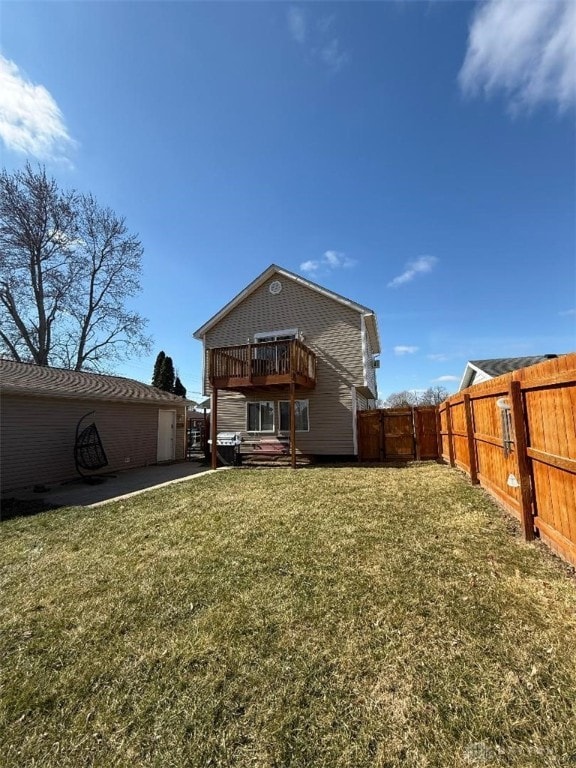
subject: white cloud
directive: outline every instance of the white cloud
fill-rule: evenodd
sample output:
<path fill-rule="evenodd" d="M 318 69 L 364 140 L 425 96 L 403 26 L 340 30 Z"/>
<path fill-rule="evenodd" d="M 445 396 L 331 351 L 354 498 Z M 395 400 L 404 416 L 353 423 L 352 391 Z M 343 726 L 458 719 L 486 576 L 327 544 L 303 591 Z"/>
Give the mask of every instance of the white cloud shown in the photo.
<path fill-rule="evenodd" d="M 445 353 L 436 353 L 432 354 L 427 354 L 428 359 L 438 362 L 444 362 L 448 360 L 449 359 L 449 355 Z"/>
<path fill-rule="evenodd" d="M 302 44 L 305 42 L 307 35 L 307 27 L 306 18 L 303 10 L 295 6 L 288 6 L 287 15 L 288 26 L 292 37 L 297 43 Z"/>
<path fill-rule="evenodd" d="M 434 267 L 438 261 L 437 257 L 424 255 L 419 257 L 415 260 L 407 264 L 405 271 L 388 283 L 388 287 L 396 288 L 397 287 L 413 280 L 417 275 L 430 272 Z"/>
<path fill-rule="evenodd" d="M 334 72 L 338 72 L 350 59 L 349 55 L 346 51 L 342 50 L 340 42 L 338 38 L 334 37 L 320 49 L 318 55 L 325 65 Z"/>
<path fill-rule="evenodd" d="M 307 45 L 307 50 L 314 59 L 321 62 L 325 67 L 335 73 L 339 71 L 350 59 L 348 52 L 344 50 L 339 39 L 332 31 L 335 26 L 336 16 L 333 14 L 320 17 L 315 24 L 308 22 L 308 18 L 300 7 L 291 4 L 287 10 L 286 15 L 289 33 L 293 40 L 301 46 Z"/>
<path fill-rule="evenodd" d="M 415 346 L 405 345 L 398 345 L 393 348 L 394 354 L 400 356 L 408 354 L 413 354 L 418 351 L 419 347 Z"/>
<path fill-rule="evenodd" d="M 459 381 L 460 377 L 453 375 L 443 375 L 433 380 L 435 381 L 440 382 L 452 382 Z"/>
<path fill-rule="evenodd" d="M 356 263 L 356 261 L 348 257 L 344 253 L 331 250 L 329 250 L 324 253 L 323 261 L 332 268 L 348 268 L 353 267 Z"/>
<path fill-rule="evenodd" d="M 561 311 L 558 314 L 561 316 L 571 316 L 576 315 L 576 309 L 567 309 L 569 310 Z"/>
<path fill-rule="evenodd" d="M 335 251 L 326 251 L 324 255 L 324 260 L 326 264 L 332 267 L 336 267 L 339 266 L 341 257 L 339 253 Z"/>
<path fill-rule="evenodd" d="M 320 266 L 320 262 L 316 260 L 310 260 L 303 262 L 300 266 L 301 271 L 308 272 L 314 272 L 318 270 Z"/>
<path fill-rule="evenodd" d="M 71 138 L 66 127 L 62 113 L 49 91 L 43 85 L 36 85 L 25 78 L 16 64 L 0 55 L 0 137 L 7 149 L 40 159 L 64 159 L 75 143 Z"/>
<path fill-rule="evenodd" d="M 552 0 L 538 2 L 523 0 L 488 0 L 479 6 L 473 17 L 470 29 L 466 56 L 459 75 L 460 85 L 465 94 L 475 95 L 482 90 L 488 96 L 501 89 L 510 97 L 512 109 L 530 108 L 545 102 L 553 102 L 562 111 L 576 103 L 576 3 L 572 0 Z"/>
<path fill-rule="evenodd" d="M 322 259 L 304 261 L 300 266 L 301 271 L 308 272 L 316 272 L 321 271 L 325 272 L 332 271 L 343 268 L 350 268 L 356 265 L 357 262 L 353 259 L 347 257 L 345 253 L 333 250 L 329 250 L 323 253 Z"/>

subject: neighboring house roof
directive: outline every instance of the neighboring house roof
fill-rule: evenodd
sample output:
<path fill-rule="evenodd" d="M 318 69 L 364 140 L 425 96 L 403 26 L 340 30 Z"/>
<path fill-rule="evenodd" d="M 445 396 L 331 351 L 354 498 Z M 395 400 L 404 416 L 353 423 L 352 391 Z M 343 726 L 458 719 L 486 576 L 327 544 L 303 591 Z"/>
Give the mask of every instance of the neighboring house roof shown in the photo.
<path fill-rule="evenodd" d="M 276 265 L 272 264 L 201 327 L 194 332 L 193 337 L 201 340 L 207 332 L 237 306 L 275 274 L 279 274 L 327 297 L 360 313 L 364 318 L 374 354 L 380 353 L 380 345 L 376 317 L 374 311 L 298 275 Z"/>
<path fill-rule="evenodd" d="M 0 390 L 5 394 L 82 399 L 98 399 L 113 401 L 182 405 L 187 405 L 189 401 L 132 379 L 122 377 L 40 366 L 32 364 L 0 359 Z"/>
<path fill-rule="evenodd" d="M 483 374 L 483 380 L 492 378 L 551 359 L 558 357 L 558 354 L 545 354 L 547 355 L 506 358 L 500 358 L 469 361 L 465 369 L 460 385 L 459 390 L 464 389 L 471 385 L 478 374 Z"/>

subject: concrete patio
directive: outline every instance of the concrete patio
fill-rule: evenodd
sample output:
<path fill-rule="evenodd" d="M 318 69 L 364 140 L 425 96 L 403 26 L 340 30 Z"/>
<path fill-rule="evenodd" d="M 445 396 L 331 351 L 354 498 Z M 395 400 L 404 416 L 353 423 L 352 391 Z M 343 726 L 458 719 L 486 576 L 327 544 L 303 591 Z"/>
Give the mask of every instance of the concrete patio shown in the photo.
<path fill-rule="evenodd" d="M 53 506 L 80 506 L 91 507 L 106 503 L 116 499 L 144 492 L 158 486 L 185 481 L 197 475 L 211 471 L 208 465 L 199 462 L 188 461 L 169 464 L 157 465 L 122 471 L 107 477 L 102 477 L 100 482 L 93 484 L 84 482 L 79 478 L 68 483 L 46 486 L 46 490 L 36 492 L 31 489 L 9 492 L 7 496 L 21 500 L 40 501 Z"/>

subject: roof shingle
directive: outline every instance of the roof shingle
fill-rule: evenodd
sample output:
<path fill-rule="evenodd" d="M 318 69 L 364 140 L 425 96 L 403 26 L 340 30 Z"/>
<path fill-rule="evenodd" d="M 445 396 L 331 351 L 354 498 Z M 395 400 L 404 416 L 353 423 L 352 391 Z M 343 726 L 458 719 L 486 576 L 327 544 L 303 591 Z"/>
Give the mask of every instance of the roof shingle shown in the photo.
<path fill-rule="evenodd" d="M 545 354 L 547 355 L 509 358 L 502 358 L 482 360 L 471 360 L 470 363 L 483 371 L 487 374 L 494 377 L 540 363 L 552 358 L 556 358 L 557 354 Z"/>
<path fill-rule="evenodd" d="M 189 401 L 132 379 L 109 375 L 40 366 L 32 364 L 0 359 L 0 390 L 5 394 L 14 394 L 35 396 L 109 400 L 148 403 L 184 405 Z"/>

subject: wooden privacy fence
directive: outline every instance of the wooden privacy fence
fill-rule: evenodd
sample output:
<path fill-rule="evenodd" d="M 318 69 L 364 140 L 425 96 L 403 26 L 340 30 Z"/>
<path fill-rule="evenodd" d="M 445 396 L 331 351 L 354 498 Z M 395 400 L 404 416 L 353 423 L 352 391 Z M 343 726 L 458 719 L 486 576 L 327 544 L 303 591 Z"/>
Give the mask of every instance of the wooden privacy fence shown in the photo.
<path fill-rule="evenodd" d="M 507 374 L 457 393 L 439 407 L 440 433 L 443 459 L 467 472 L 473 483 L 479 483 L 520 519 L 525 538 L 530 541 L 536 532 L 555 551 L 576 566 L 576 354 L 570 354 Z"/>
<path fill-rule="evenodd" d="M 436 407 L 381 409 L 358 412 L 357 419 L 358 456 L 360 461 L 387 461 L 431 459 L 439 457 L 439 448 Z"/>

